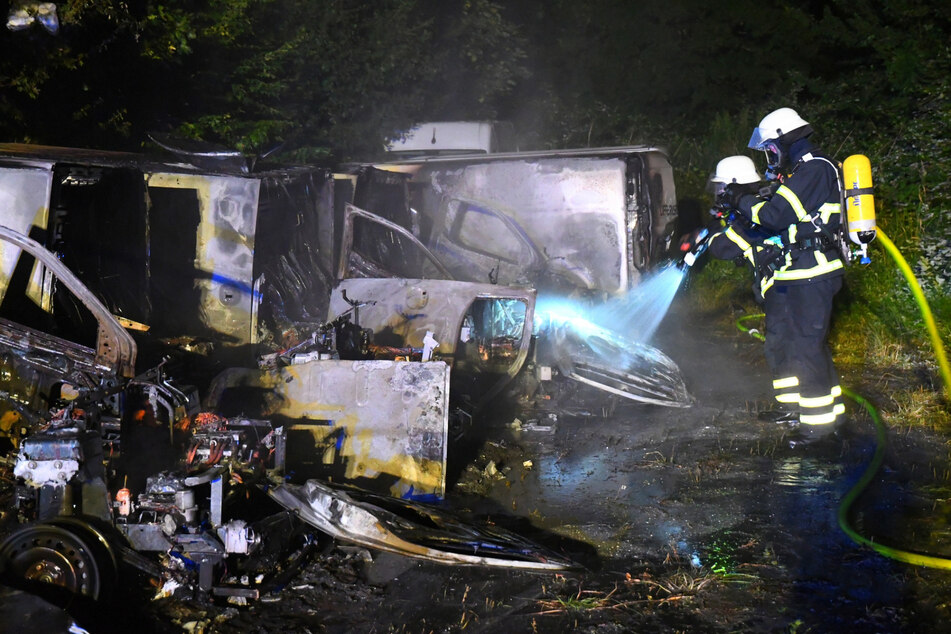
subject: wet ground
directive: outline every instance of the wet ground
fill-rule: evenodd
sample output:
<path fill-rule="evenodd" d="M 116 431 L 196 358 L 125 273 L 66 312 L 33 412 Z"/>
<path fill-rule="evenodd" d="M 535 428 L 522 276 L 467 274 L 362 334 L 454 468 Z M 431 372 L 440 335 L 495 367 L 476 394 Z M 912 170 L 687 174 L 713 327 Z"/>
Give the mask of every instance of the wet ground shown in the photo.
<path fill-rule="evenodd" d="M 679 363 L 697 404 L 685 409 L 622 405 L 606 417 L 557 415 L 515 420 L 514 415 L 499 414 L 480 432 L 469 461 L 449 490 L 447 505 L 518 531 L 575 557 L 587 570 L 570 574 L 534 574 L 441 566 L 339 546 L 327 548 L 280 592 L 248 607 L 157 601 L 142 606 L 141 626 L 159 631 L 254 632 L 680 632 L 905 632 L 948 631 L 950 573 L 895 562 L 853 543 L 836 523 L 840 501 L 864 471 L 875 450 L 875 433 L 867 414 L 853 405 L 844 436 L 817 447 L 789 447 L 788 428 L 758 421 L 756 411 L 770 390 L 758 343 L 726 326 L 717 326 L 677 302 L 658 337 L 657 345 Z M 852 526 L 877 541 L 916 551 L 950 555 L 948 439 L 926 431 L 903 431 L 892 420 L 884 466 L 852 509 Z M 889 376 L 846 377 L 842 381 L 874 402 L 889 391 Z"/>

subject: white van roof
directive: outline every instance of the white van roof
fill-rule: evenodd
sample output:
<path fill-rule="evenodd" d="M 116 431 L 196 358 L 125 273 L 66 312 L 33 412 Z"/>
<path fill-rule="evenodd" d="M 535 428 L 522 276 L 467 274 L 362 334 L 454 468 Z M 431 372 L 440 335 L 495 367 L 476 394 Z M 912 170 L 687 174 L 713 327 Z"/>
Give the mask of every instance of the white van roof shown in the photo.
<path fill-rule="evenodd" d="M 419 123 L 389 143 L 386 148 L 389 153 L 400 156 L 425 156 L 491 153 L 515 149 L 514 132 L 511 124 L 506 122 L 486 121 L 445 121 Z"/>

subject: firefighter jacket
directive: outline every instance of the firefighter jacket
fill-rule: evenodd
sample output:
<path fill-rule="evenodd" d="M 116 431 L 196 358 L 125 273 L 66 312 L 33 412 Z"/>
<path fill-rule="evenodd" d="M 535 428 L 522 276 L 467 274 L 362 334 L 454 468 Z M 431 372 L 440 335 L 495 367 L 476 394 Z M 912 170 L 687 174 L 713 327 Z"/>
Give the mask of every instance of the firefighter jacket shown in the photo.
<path fill-rule="evenodd" d="M 843 275 L 843 263 L 840 258 L 836 236 L 839 230 L 842 214 L 838 169 L 832 161 L 818 153 L 803 139 L 803 143 L 797 143 L 802 149 L 792 155 L 793 168 L 776 192 L 766 201 L 750 196 L 745 196 L 739 200 L 738 211 L 753 223 L 779 235 L 782 245 L 781 253 L 771 267 L 775 270 L 774 283 L 778 285 L 807 283 L 812 279 Z"/>
<path fill-rule="evenodd" d="M 752 227 L 745 227 L 739 222 L 734 222 L 714 232 L 708 242 L 708 249 L 712 257 L 725 260 L 742 261 L 751 266 L 755 275 L 754 291 L 762 298 L 774 283 L 775 272 L 767 265 L 778 258 L 782 252 L 777 237 L 770 237 Z"/>

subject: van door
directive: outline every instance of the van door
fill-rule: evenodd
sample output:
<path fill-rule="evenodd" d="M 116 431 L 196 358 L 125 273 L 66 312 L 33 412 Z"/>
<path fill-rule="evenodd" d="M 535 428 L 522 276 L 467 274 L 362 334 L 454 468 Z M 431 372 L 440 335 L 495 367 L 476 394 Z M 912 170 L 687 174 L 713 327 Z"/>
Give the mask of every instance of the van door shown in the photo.
<path fill-rule="evenodd" d="M 398 277 L 403 278 L 454 279 L 452 275 L 433 254 L 416 237 L 403 227 L 384 218 L 348 203 L 345 207 L 342 223 L 341 254 L 338 270 L 338 279 L 361 278 L 379 278 Z"/>

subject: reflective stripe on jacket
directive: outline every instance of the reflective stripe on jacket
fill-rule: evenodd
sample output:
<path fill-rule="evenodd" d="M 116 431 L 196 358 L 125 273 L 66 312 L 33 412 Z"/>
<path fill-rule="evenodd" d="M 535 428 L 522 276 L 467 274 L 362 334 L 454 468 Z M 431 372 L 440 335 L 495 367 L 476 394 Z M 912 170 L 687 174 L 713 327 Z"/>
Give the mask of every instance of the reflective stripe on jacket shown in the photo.
<path fill-rule="evenodd" d="M 794 167 L 792 173 L 769 200 L 759 202 L 751 197 L 743 197 L 738 209 L 754 223 L 780 235 L 784 245 L 790 247 L 775 275 L 775 283 L 800 283 L 819 277 L 842 274 L 843 263 L 840 258 L 836 245 L 831 243 L 825 248 L 801 248 L 797 245 L 808 238 L 836 234 L 841 221 L 841 205 L 837 168 L 825 157 L 807 153 Z M 820 227 L 827 229 L 825 234 Z"/>
<path fill-rule="evenodd" d="M 731 225 L 712 235 L 708 242 L 708 250 L 713 257 L 724 260 L 734 260 L 741 257 L 752 266 L 754 270 L 761 264 L 762 257 L 768 247 L 762 241 L 752 237 L 735 225 Z M 774 275 L 763 275 L 759 280 L 759 289 L 761 295 L 774 285 Z"/>

